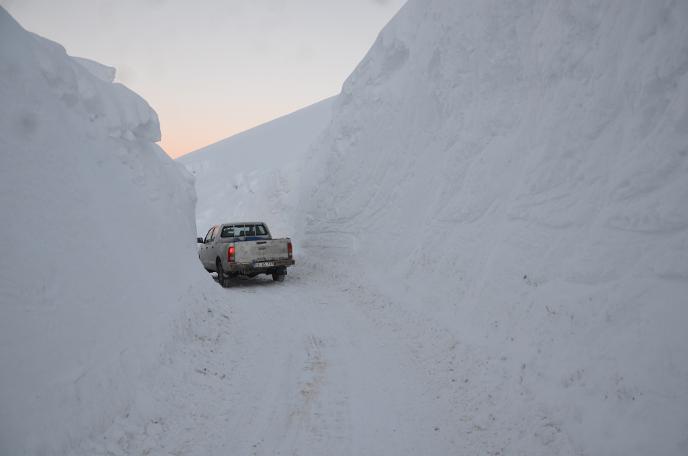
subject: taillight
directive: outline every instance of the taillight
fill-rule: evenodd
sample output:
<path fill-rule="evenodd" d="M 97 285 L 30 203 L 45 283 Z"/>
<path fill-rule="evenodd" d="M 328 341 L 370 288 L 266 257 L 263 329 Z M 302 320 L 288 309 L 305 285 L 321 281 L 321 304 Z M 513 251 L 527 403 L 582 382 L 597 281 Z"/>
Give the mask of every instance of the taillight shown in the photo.
<path fill-rule="evenodd" d="M 235 260 L 235 247 L 234 245 L 230 245 L 228 249 L 227 256 L 228 263 L 229 262 L 234 262 Z"/>
<path fill-rule="evenodd" d="M 292 243 L 290 242 L 288 242 L 288 257 L 291 259 L 293 255 L 293 250 Z"/>

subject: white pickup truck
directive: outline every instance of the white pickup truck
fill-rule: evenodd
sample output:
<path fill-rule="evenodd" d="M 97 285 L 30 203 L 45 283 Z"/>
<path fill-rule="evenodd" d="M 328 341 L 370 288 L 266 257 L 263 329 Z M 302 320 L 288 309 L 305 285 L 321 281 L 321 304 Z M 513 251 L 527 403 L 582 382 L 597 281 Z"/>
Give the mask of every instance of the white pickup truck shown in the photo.
<path fill-rule="evenodd" d="M 211 227 L 204 239 L 198 237 L 199 249 L 199 257 L 203 265 L 208 272 L 218 272 L 218 282 L 224 287 L 228 287 L 231 278 L 241 275 L 250 277 L 254 277 L 260 274 L 272 275 L 273 280 L 282 282 L 287 272 L 287 267 L 296 264 L 293 258 L 292 245 L 290 238 L 272 239 L 270 232 L 265 224 L 261 222 L 242 222 L 240 223 L 227 223 Z"/>

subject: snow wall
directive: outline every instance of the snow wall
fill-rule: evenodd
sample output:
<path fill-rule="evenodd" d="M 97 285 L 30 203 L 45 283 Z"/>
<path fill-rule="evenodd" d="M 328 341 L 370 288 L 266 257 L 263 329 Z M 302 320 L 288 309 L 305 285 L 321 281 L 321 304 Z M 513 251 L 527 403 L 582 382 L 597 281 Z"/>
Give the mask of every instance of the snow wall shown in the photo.
<path fill-rule="evenodd" d="M 161 137 L 157 116 L 144 100 L 120 84 L 113 83 L 114 69 L 87 60 L 69 58 L 61 46 L 24 30 L 0 7 L 0 257 L 0 455 L 62 454 L 88 434 L 103 430 L 114 416 L 127 411 L 138 379 L 154 366 L 177 317 L 188 302 L 188 288 L 209 280 L 199 266 L 196 253 L 193 179 L 154 143 Z"/>
<path fill-rule="evenodd" d="M 462 346 L 461 370 L 467 381 L 456 406 L 466 408 L 466 423 L 455 423 L 458 445 L 472 454 L 688 454 L 688 85 L 688 1 L 584 1 L 410 0 L 390 23 L 342 89 L 326 136 L 314 146 L 303 198 L 307 218 L 302 228 L 311 256 L 362 271 L 394 299 L 375 311 L 390 322 L 405 314 L 433 333 L 419 334 L 428 349 L 419 344 L 419 353 L 442 364 L 441 355 Z M 439 346 L 445 332 L 448 347 Z"/>
<path fill-rule="evenodd" d="M 274 236 L 294 236 L 298 217 L 297 213 L 306 155 L 310 147 L 329 124 L 333 105 L 336 98 L 332 97 L 194 152 L 177 159 L 195 176 L 198 201 L 196 211 L 199 236 L 203 237 L 212 225 L 229 221 L 265 221 Z"/>

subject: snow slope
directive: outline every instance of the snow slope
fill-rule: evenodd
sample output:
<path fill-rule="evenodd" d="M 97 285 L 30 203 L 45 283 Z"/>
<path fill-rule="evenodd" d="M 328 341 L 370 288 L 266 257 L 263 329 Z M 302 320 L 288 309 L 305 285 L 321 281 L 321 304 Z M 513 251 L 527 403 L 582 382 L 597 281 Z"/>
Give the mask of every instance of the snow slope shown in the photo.
<path fill-rule="evenodd" d="M 356 280 L 379 288 L 381 295 L 367 306 L 372 317 L 405 333 L 430 370 L 456 362 L 466 385 L 444 384 L 438 372 L 438 387 L 463 415 L 459 421 L 449 414 L 440 428 L 456 435 L 458 454 L 686 454 L 688 450 L 688 68 L 688 3 L 671 1 L 585 1 L 410 0 L 382 33 L 371 50 L 345 84 L 326 134 L 314 147 L 303 206 L 309 215 L 302 227 L 311 258 L 364 271 Z"/>
<path fill-rule="evenodd" d="M 154 367 L 174 324 L 193 299 L 189 295 L 209 282 L 197 263 L 195 244 L 194 198 L 192 178 L 154 143 L 161 137 L 157 116 L 144 100 L 120 84 L 113 84 L 114 69 L 87 60 L 70 58 L 60 45 L 25 31 L 0 7 L 0 259 L 0 455 L 63 454 L 82 438 L 104 430 L 116 415 L 124 414 L 136 396 L 136 384 Z"/>
<path fill-rule="evenodd" d="M 213 224 L 234 220 L 261 220 L 267 222 L 274 235 L 293 235 L 296 223 L 299 192 L 303 177 L 304 159 L 308 149 L 329 123 L 335 98 L 330 98 L 191 153 L 177 159 L 196 177 L 196 190 L 198 197 L 197 212 L 197 225 L 201 238 Z"/>

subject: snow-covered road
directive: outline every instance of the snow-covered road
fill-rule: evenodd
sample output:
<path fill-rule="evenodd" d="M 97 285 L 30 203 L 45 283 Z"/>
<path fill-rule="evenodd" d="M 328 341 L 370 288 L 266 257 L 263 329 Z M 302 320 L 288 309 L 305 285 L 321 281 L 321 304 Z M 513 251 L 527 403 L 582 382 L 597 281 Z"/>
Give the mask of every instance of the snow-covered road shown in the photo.
<path fill-rule="evenodd" d="M 432 455 L 465 454 L 567 455 L 582 454 L 574 438 L 588 433 L 589 407 L 635 407 L 643 402 L 627 395 L 622 382 L 600 387 L 604 397 L 574 384 L 588 379 L 584 371 L 568 375 L 572 367 L 556 358 L 562 354 L 549 348 L 557 339 L 525 334 L 519 325 L 534 318 L 548 318 L 554 327 L 572 318 L 536 306 L 522 309 L 522 317 L 486 313 L 472 318 L 492 318 L 492 324 L 473 325 L 447 313 L 441 321 L 431 312 L 453 296 L 427 300 L 405 283 L 387 284 L 382 277 L 355 273 L 354 260 L 342 258 L 342 253 L 321 252 L 291 269 L 286 281 L 278 284 L 267 278 L 238 280 L 227 290 L 216 285 L 188 291 L 199 305 L 189 310 L 163 353 L 161 364 L 142 378 L 135 403 L 102 433 L 81 444 L 77 455 Z M 627 421 L 617 420 L 604 429 L 627 429 Z M 600 441 L 595 444 L 617 446 L 617 440 Z M 662 399 L 648 391 L 652 403 Z"/>
<path fill-rule="evenodd" d="M 375 321 L 363 308 L 369 304 L 372 292 L 360 286 L 347 285 L 344 278 L 313 269 L 296 268 L 282 285 L 262 278 L 238 281 L 231 289 L 218 289 L 218 296 L 203 296 L 208 306 L 200 314 L 190 315 L 180 337 L 166 351 L 165 365 L 142 386 L 135 406 L 113 424 L 104 436 L 94 439 L 83 448 L 85 454 L 172 454 L 187 455 L 242 454 L 447 454 L 457 445 L 447 424 L 460 422 L 453 414 L 461 414 L 442 395 L 442 388 L 437 389 L 438 373 L 421 362 L 405 334 L 392 326 Z"/>

